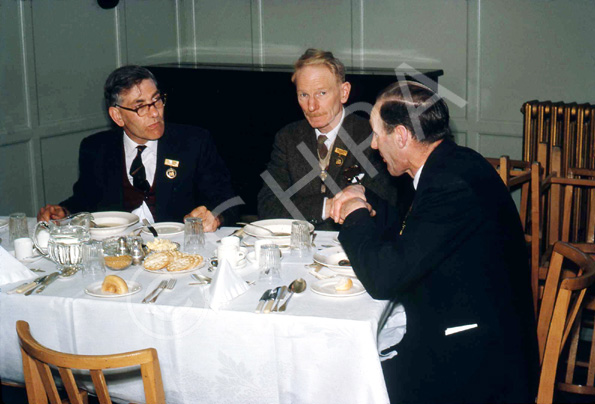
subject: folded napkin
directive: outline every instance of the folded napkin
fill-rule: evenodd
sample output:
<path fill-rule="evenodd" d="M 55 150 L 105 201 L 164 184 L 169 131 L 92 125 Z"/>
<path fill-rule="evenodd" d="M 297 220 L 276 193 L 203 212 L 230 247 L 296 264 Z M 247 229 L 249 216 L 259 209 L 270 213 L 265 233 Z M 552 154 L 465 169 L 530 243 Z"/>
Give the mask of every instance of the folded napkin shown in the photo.
<path fill-rule="evenodd" d="M 36 278 L 36 275 L 25 266 L 12 255 L 2 247 L 0 245 L 0 286 L 17 282 Z"/>
<path fill-rule="evenodd" d="M 227 260 L 223 260 L 223 262 L 220 262 L 217 270 L 206 293 L 206 299 L 210 307 L 215 310 L 220 308 L 230 301 L 244 293 L 250 288 L 243 279 L 236 274 Z"/>

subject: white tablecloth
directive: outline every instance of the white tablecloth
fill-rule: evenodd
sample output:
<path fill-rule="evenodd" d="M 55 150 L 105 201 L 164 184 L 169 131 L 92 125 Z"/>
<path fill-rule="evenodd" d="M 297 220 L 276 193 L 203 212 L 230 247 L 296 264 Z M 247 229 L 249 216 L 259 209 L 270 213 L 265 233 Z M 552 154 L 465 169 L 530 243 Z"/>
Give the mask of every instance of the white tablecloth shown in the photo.
<path fill-rule="evenodd" d="M 13 285 L 5 286 L 0 293 L 0 377 L 5 381 L 23 382 L 22 366 L 15 326 L 17 320 L 29 321 L 33 335 L 43 344 L 59 351 L 83 354 L 105 354 L 153 347 L 158 350 L 167 403 L 386 403 L 388 399 L 378 355 L 378 325 L 387 302 L 374 300 L 367 294 L 353 297 L 339 298 L 316 295 L 309 286 L 304 293 L 294 296 L 285 313 L 254 314 L 258 299 L 269 286 L 258 284 L 217 312 L 207 308 L 203 296 L 206 286 L 189 286 L 190 274 L 162 275 L 148 272 L 137 266 L 116 273 L 127 280 L 134 280 L 142 284 L 142 291 L 131 296 L 112 299 L 92 297 L 84 293 L 85 282 L 80 273 L 69 279 L 58 279 L 39 295 L 5 294 Z M 144 395 L 138 369 L 113 374 L 108 381 L 111 396 L 125 400 L 143 401 Z M 303 265 L 312 262 L 311 256 L 300 259 L 286 254 L 282 262 L 282 285 L 302 276 L 310 287 L 316 280 Z M 172 276 L 179 280 L 174 291 L 162 293 L 156 305 L 141 304 L 142 298 L 162 280 Z M 388 333 L 395 343 L 404 332 L 404 314 L 400 307 L 390 319 Z M 210 256 L 215 249 L 219 238 L 232 232 L 231 228 L 221 228 L 214 234 L 208 234 L 204 255 Z M 319 248 L 332 244 L 336 233 L 320 232 L 316 242 Z M 246 280 L 258 279 L 256 266 L 250 263 L 238 273 Z M 27 266 L 53 270 L 54 264 L 44 259 Z M 0 232 L 4 246 L 8 249 L 8 234 Z M 208 275 L 207 267 L 199 271 Z M 182 242 L 182 236 L 173 239 Z"/>

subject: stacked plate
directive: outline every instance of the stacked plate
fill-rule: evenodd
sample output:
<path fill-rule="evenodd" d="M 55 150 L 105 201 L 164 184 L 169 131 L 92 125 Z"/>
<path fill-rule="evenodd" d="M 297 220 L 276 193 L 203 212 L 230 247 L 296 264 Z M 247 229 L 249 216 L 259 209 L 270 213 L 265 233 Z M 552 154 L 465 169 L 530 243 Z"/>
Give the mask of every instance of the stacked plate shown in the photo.
<path fill-rule="evenodd" d="M 259 239 L 268 239 L 281 246 L 289 246 L 293 219 L 269 219 L 252 222 L 255 225 L 260 226 L 268 229 L 276 233 L 284 233 L 288 236 L 275 236 L 263 229 L 248 225 L 244 226 L 244 232 L 249 235 Z M 314 226 L 308 222 L 311 234 L 314 230 Z"/>

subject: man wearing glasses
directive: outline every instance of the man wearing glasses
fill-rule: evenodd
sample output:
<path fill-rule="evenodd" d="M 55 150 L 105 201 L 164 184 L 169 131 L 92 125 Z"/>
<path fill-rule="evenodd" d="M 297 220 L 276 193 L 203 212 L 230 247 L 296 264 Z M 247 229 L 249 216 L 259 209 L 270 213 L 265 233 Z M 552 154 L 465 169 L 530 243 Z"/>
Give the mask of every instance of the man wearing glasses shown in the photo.
<path fill-rule="evenodd" d="M 157 87 L 157 82 L 151 71 L 139 66 L 123 66 L 111 73 L 106 82 L 104 90 L 109 116 L 120 129 L 98 133 L 84 139 L 81 143 L 79 155 L 79 178 L 73 187 L 73 195 L 58 205 L 47 205 L 38 212 L 38 220 L 58 219 L 72 213 L 117 210 L 129 211 L 152 222 L 171 221 L 182 221 L 185 215 L 203 218 L 204 231 L 214 231 L 225 221 L 233 224 L 234 208 L 214 215 L 212 210 L 234 197 L 228 170 L 218 153 L 209 133 L 201 128 L 164 123 L 165 94 L 161 94 Z"/>

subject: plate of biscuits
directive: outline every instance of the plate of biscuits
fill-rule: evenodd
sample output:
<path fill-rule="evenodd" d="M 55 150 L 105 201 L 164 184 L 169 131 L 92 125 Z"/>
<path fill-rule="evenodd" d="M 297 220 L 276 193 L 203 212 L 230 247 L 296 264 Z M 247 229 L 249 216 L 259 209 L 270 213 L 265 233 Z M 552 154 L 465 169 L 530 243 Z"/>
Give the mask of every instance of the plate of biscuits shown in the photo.
<path fill-rule="evenodd" d="M 143 269 L 149 272 L 163 274 L 181 274 L 191 272 L 200 269 L 206 265 L 204 258 L 198 254 L 189 254 L 178 251 L 168 251 L 164 252 L 158 252 L 150 254 L 144 259 L 143 265 Z"/>
<path fill-rule="evenodd" d="M 103 281 L 94 282 L 85 288 L 85 293 L 91 296 L 103 298 L 115 298 L 128 296 L 139 292 L 142 288 L 140 283 L 132 281 L 126 281 L 118 276 L 114 275 L 107 275 Z"/>

